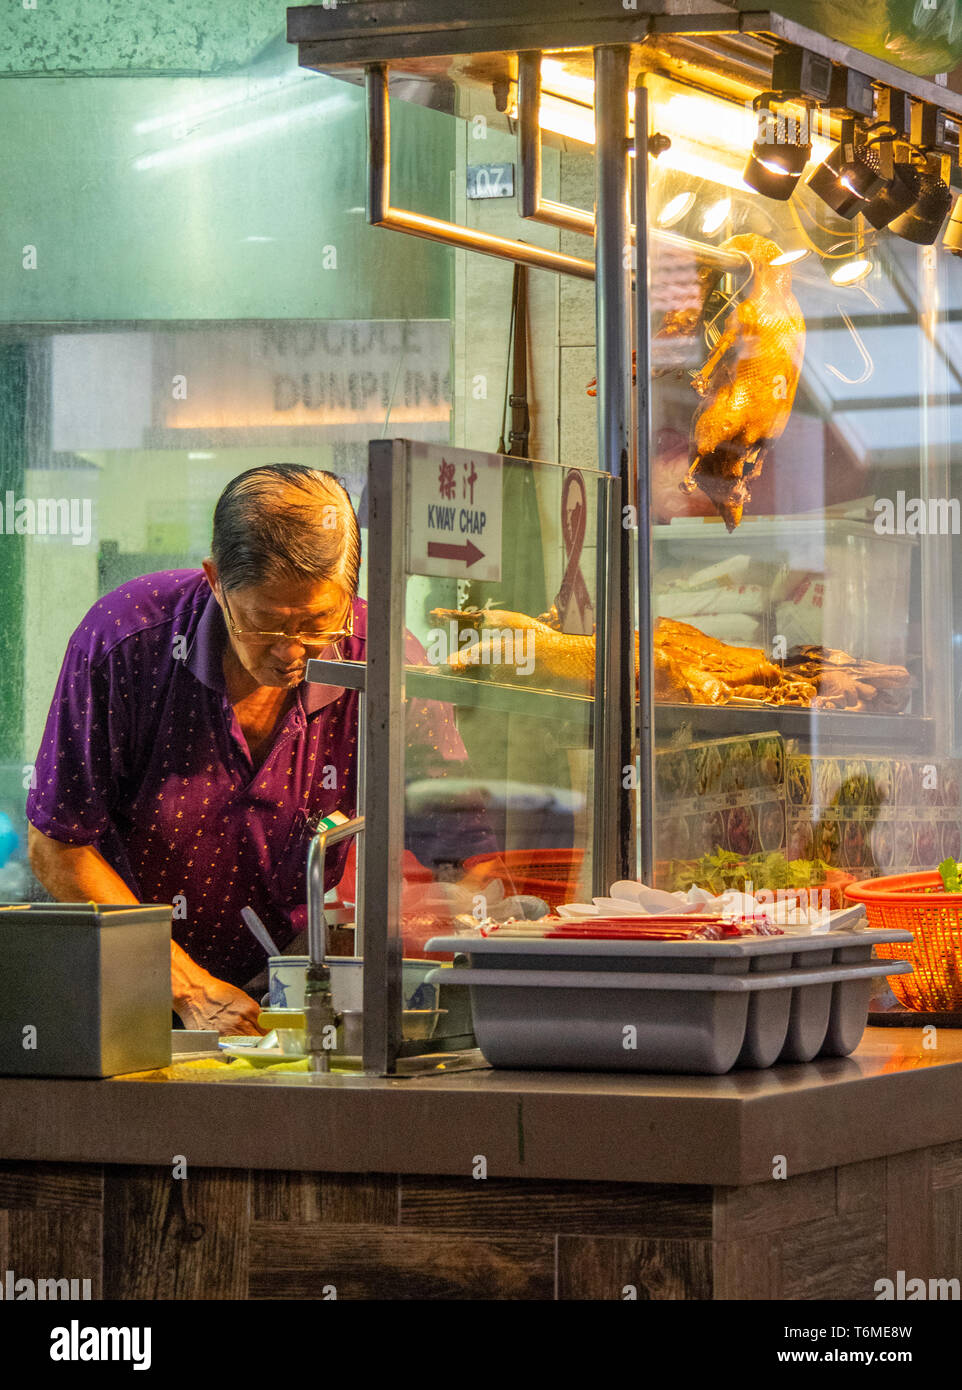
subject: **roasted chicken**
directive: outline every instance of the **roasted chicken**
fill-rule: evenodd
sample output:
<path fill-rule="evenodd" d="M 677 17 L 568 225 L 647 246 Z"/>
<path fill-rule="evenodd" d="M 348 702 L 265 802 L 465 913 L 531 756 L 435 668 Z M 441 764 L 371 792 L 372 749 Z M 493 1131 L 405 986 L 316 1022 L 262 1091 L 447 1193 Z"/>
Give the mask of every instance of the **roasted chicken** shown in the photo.
<path fill-rule="evenodd" d="M 723 242 L 724 249 L 746 254 L 754 270 L 747 293 L 731 308 L 717 344 L 691 383 L 703 400 L 693 420 L 691 462 L 681 490 L 689 492 L 699 487 L 709 498 L 731 532 L 740 523 L 745 503 L 750 499 L 750 481 L 759 475 L 767 448 L 783 433 L 792 409 L 804 355 L 805 325 L 801 309 L 791 290 L 791 266 L 771 264 L 781 253 L 776 243 L 755 234 L 741 234 Z"/>

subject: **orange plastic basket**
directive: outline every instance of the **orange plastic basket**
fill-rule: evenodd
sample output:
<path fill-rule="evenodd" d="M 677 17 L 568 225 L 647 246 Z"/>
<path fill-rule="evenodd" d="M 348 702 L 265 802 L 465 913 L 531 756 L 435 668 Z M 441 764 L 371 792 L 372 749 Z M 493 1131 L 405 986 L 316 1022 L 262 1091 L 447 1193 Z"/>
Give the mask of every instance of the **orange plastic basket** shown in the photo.
<path fill-rule="evenodd" d="M 895 995 L 906 1008 L 919 1012 L 954 1012 L 962 1010 L 962 893 L 946 893 L 938 872 L 922 872 L 860 881 L 846 888 L 846 895 L 850 900 L 865 904 L 869 927 L 910 931 L 914 937 L 912 943 L 891 943 L 874 947 L 878 956 L 887 959 L 910 960 L 914 974 L 889 977 L 889 983 Z"/>
<path fill-rule="evenodd" d="M 466 868 L 490 869 L 493 875 L 503 876 L 506 870 L 512 882 L 504 884 L 505 892 L 539 897 L 553 909 L 564 903 L 578 900 L 581 889 L 581 874 L 584 858 L 584 850 L 572 848 L 545 848 L 529 850 L 523 849 L 505 851 L 499 855 L 485 855 L 475 856 L 464 861 Z"/>

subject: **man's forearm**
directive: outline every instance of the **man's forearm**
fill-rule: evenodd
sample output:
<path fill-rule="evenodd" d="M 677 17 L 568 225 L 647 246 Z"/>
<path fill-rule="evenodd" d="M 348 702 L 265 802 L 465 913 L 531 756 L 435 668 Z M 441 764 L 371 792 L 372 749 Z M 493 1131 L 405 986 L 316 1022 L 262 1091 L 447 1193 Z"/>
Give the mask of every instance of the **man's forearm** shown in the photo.
<path fill-rule="evenodd" d="M 67 902 L 122 903 L 136 904 L 138 900 L 124 881 L 93 846 L 72 846 L 52 839 L 30 826 L 28 832 L 28 844 L 31 866 L 36 877 L 57 901 Z"/>
<path fill-rule="evenodd" d="M 105 904 L 137 904 L 138 900 L 129 887 L 94 846 L 71 846 L 45 836 L 31 825 L 27 834 L 31 866 L 36 877 L 58 902 L 91 902 Z M 201 981 L 209 978 L 208 973 L 191 960 L 185 951 L 171 940 L 171 972 L 172 994 L 175 1001 L 185 999 Z"/>

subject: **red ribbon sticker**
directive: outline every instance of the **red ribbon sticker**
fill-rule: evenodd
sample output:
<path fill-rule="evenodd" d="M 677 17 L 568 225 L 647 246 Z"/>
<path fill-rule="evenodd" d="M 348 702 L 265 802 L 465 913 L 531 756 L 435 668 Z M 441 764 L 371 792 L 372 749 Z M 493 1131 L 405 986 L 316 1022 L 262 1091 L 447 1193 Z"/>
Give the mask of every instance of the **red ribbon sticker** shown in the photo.
<path fill-rule="evenodd" d="M 580 559 L 586 533 L 587 517 L 587 500 L 583 476 L 577 469 L 567 471 L 562 488 L 561 513 L 562 534 L 566 557 L 566 567 L 555 603 L 561 630 L 567 633 L 590 635 L 594 630 L 593 607 L 585 580 L 580 567 Z"/>

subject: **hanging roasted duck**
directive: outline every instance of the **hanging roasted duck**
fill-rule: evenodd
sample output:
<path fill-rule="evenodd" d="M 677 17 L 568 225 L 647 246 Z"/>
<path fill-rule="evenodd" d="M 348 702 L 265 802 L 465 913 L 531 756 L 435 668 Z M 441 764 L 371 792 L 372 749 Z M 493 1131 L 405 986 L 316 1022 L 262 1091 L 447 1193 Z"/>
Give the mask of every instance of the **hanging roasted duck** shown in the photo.
<path fill-rule="evenodd" d="M 691 385 L 703 399 L 692 422 L 691 461 L 681 490 L 689 494 L 697 487 L 707 495 L 731 532 L 740 523 L 752 480 L 760 474 L 766 451 L 785 429 L 794 401 L 804 355 L 805 321 L 791 287 L 791 266 L 772 264 L 781 253 L 776 243 L 755 234 L 740 234 L 723 242 L 723 249 L 743 253 L 750 260 L 753 273 L 747 290 L 727 315 L 720 338 Z"/>

